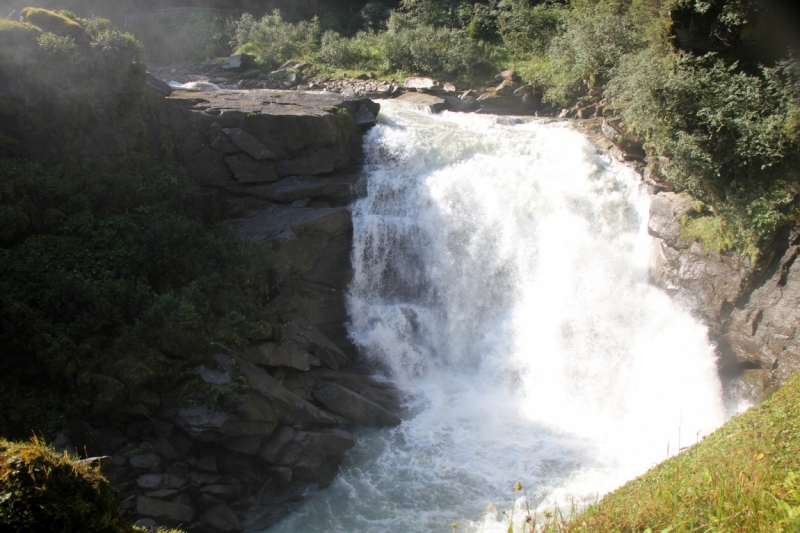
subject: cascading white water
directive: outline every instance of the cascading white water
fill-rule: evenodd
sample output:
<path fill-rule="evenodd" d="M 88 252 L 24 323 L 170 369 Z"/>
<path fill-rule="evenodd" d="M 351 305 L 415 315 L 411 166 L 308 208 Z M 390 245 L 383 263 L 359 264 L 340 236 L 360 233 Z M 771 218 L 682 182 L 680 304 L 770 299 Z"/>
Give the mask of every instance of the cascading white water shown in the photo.
<path fill-rule="evenodd" d="M 369 173 L 368 195 L 354 206 L 354 278 L 349 298 L 350 332 L 364 356 L 378 362 L 409 399 L 402 426 L 361 431 L 336 480 L 270 532 L 447 532 L 455 521 L 462 531 L 506 531 L 507 517 L 486 510 L 490 499 L 496 509 L 511 509 L 515 481 L 525 486 L 531 508 L 586 502 L 632 478 L 721 424 L 725 417 L 714 355 L 704 328 L 646 280 L 651 241 L 646 232 L 648 199 L 634 172 L 595 153 L 588 140 L 565 124 L 464 114 L 430 115 L 393 102 L 383 104 L 381 123 L 366 138 Z"/>

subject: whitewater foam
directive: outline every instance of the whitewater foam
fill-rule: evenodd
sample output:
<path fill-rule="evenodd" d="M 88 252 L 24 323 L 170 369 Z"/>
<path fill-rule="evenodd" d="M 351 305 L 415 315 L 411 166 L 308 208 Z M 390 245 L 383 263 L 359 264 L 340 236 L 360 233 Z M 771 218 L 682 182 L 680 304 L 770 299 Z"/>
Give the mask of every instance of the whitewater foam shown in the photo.
<path fill-rule="evenodd" d="M 594 500 L 717 427 L 725 418 L 714 352 L 704 327 L 647 281 L 647 261 L 652 242 L 646 231 L 648 196 L 633 171 L 597 153 L 585 138 L 561 122 L 446 113 L 434 116 L 391 102 L 383 103 L 380 125 L 369 132 L 365 145 L 369 173 L 368 194 L 354 205 L 354 278 L 349 295 L 350 333 L 364 357 L 376 362 L 408 397 L 403 424 L 394 428 L 362 430 L 333 485 L 315 494 L 298 511 L 269 531 L 382 532 L 449 531 L 451 522 L 459 522 L 461 531 L 506 531 L 508 519 L 496 510 L 528 505 L 542 509 Z M 525 485 L 529 501 L 514 500 L 513 483 Z"/>

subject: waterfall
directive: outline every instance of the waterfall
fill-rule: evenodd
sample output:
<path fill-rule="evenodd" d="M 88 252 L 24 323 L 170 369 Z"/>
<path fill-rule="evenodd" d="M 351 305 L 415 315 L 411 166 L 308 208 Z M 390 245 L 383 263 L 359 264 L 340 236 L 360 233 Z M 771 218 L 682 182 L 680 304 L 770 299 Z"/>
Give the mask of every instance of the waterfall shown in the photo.
<path fill-rule="evenodd" d="M 715 429 L 725 418 L 713 346 L 709 345 L 705 328 L 647 281 L 647 264 L 652 242 L 646 231 L 649 198 L 634 171 L 601 155 L 566 123 L 468 114 L 430 115 L 395 102 L 384 103 L 380 123 L 367 136 L 368 194 L 354 205 L 354 277 L 349 296 L 350 332 L 364 357 L 372 361 L 407 395 L 403 423 L 399 427 L 362 430 L 332 487 L 316 493 L 293 515 L 269 531 L 284 532 L 448 532 L 453 521 L 461 531 L 505 531 L 509 524 L 499 511 L 527 505 L 540 509 L 589 503 Z M 526 488 L 527 502 L 511 489 L 517 481 Z"/>

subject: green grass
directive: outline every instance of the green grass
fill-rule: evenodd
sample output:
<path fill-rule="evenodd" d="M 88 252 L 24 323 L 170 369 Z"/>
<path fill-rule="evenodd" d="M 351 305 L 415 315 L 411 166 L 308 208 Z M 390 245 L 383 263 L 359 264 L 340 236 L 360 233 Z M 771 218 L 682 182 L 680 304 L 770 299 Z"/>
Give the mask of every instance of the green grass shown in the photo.
<path fill-rule="evenodd" d="M 0 530 L 20 532 L 97 533 L 143 533 L 150 529 L 133 526 L 120 518 L 115 498 L 108 482 L 97 467 L 82 463 L 69 455 L 57 453 L 36 437 L 24 443 L 7 441 L 0 438 Z M 160 528 L 159 533 L 183 533 L 179 530 Z"/>
<path fill-rule="evenodd" d="M 563 523 L 550 516 L 544 531 L 564 533 L 605 532 L 609 533 L 650 532 L 686 533 L 695 532 L 800 532 L 800 373 L 793 376 L 780 390 L 762 404 L 735 417 L 714 433 L 688 450 L 660 464 L 643 475 L 604 497 L 584 512 Z"/>

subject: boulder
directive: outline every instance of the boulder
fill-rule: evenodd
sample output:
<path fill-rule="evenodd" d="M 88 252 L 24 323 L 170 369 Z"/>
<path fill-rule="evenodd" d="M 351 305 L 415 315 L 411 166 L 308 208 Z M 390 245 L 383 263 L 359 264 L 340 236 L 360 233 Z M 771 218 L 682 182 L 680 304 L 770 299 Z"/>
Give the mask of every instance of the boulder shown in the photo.
<path fill-rule="evenodd" d="M 220 532 L 230 532 L 241 531 L 243 528 L 235 512 L 227 504 L 219 504 L 208 510 L 203 516 L 202 520 L 204 524 Z"/>
<path fill-rule="evenodd" d="M 392 426 L 401 424 L 401 420 L 396 416 L 380 406 L 357 393 L 335 383 L 327 383 L 313 392 L 313 397 L 333 412 L 346 418 L 359 425 L 378 426 Z"/>
<path fill-rule="evenodd" d="M 137 478 L 137 485 L 141 488 L 147 490 L 176 489 L 182 488 L 187 482 L 186 478 L 180 476 L 168 474 L 145 474 Z"/>
<path fill-rule="evenodd" d="M 148 87 L 158 93 L 166 97 L 170 96 L 173 91 L 172 87 L 166 82 L 156 77 L 149 73 L 147 73 L 146 79 Z"/>
<path fill-rule="evenodd" d="M 195 509 L 187 505 L 160 500 L 140 495 L 137 499 L 136 512 L 143 517 L 148 517 L 160 524 L 177 525 L 183 524 L 187 525 L 191 523 L 195 514 Z"/>
<path fill-rule="evenodd" d="M 502 81 L 517 82 L 521 79 L 519 77 L 513 69 L 508 69 L 510 70 L 505 70 L 499 73 L 495 77 L 495 81 Z"/>
<path fill-rule="evenodd" d="M 661 239 L 672 246 L 677 246 L 680 235 L 680 224 L 677 218 L 689 212 L 692 208 L 692 200 L 689 196 L 668 192 L 663 192 L 656 195 L 651 196 L 651 200 L 648 223 L 648 233 L 652 236 Z"/>
<path fill-rule="evenodd" d="M 506 96 L 514 95 L 515 91 L 519 88 L 518 84 L 510 80 L 503 80 L 501 84 L 496 87 L 495 92 L 497 95 Z"/>
<path fill-rule="evenodd" d="M 408 77 L 404 82 L 404 87 L 410 89 L 424 89 L 428 90 L 438 88 L 440 84 L 439 82 L 427 77 Z"/>
<path fill-rule="evenodd" d="M 223 70 L 238 72 L 247 70 L 252 67 L 255 58 L 253 56 L 246 54 L 236 54 L 227 58 L 221 66 Z"/>
<path fill-rule="evenodd" d="M 411 104 L 418 108 L 430 111 L 432 113 L 438 113 L 446 106 L 446 100 L 442 97 L 429 94 L 414 92 L 408 92 L 397 98 L 397 100 Z"/>

